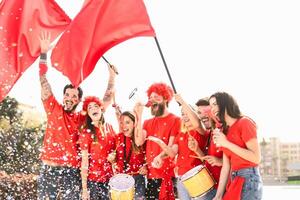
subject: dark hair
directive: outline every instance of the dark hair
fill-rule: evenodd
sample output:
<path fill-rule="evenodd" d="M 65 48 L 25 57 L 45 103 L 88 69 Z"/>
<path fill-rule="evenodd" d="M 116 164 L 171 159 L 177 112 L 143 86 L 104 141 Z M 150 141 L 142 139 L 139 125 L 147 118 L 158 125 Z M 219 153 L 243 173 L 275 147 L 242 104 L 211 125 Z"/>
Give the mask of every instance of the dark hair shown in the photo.
<path fill-rule="evenodd" d="M 71 84 L 67 84 L 64 88 L 63 90 L 63 94 L 65 94 L 66 90 L 69 89 L 73 89 L 76 87 Z M 77 87 L 78 92 L 78 96 L 80 100 L 81 99 L 83 95 L 83 92 L 81 88 L 79 87 Z"/>
<path fill-rule="evenodd" d="M 85 128 L 89 130 L 90 130 L 90 134 L 93 134 L 93 141 L 96 142 L 98 141 L 96 134 L 96 132 L 94 124 L 93 125 L 92 120 L 88 114 L 86 116 L 86 120 L 84 126 L 83 124 L 83 128 Z M 104 116 L 102 112 L 102 114 L 100 119 L 100 123 L 103 125 L 105 122 Z"/>
<path fill-rule="evenodd" d="M 135 136 L 134 134 L 135 128 L 133 128 L 133 133 L 131 139 L 132 137 L 132 149 L 136 152 L 141 151 L 142 149 L 142 148 L 136 145 L 135 142 Z M 125 111 L 120 115 L 122 116 L 126 116 L 130 118 L 133 122 L 134 124 L 135 122 L 135 117 L 133 113 L 129 111 Z"/>
<path fill-rule="evenodd" d="M 214 97 L 216 98 L 216 102 L 219 107 L 219 118 L 221 122 L 223 125 L 224 133 L 227 132 L 227 125 L 225 121 L 225 110 L 229 116 L 233 118 L 238 119 L 242 117 L 239 107 L 235 99 L 229 94 L 225 92 L 218 92 L 211 95 L 210 99 Z"/>
<path fill-rule="evenodd" d="M 207 97 L 205 98 L 199 99 L 196 103 L 197 106 L 209 106 L 209 102 Z"/>
<path fill-rule="evenodd" d="M 134 123 L 135 121 L 135 116 L 129 111 L 125 111 L 120 115 L 123 116 L 128 116 Z"/>

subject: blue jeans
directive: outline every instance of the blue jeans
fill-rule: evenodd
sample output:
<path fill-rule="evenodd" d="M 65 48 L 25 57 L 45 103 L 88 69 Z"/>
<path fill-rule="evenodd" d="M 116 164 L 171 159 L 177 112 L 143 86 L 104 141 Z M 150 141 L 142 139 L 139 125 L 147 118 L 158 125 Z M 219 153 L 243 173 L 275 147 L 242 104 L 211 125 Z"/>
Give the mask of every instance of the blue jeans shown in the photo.
<path fill-rule="evenodd" d="M 187 190 L 180 180 L 180 178 L 178 178 L 177 183 L 178 198 L 181 200 L 211 200 L 215 197 L 216 193 L 217 190 L 215 188 L 211 190 L 203 196 L 199 197 L 195 197 L 195 198 L 190 197 L 188 192 Z"/>
<path fill-rule="evenodd" d="M 145 190 L 146 192 L 145 177 L 143 175 L 139 174 L 137 175 L 133 175 L 133 177 L 135 181 L 135 200 L 145 199 Z"/>
<path fill-rule="evenodd" d="M 109 197 L 108 182 L 102 183 L 100 182 L 88 181 L 88 187 L 90 195 L 90 200 L 109 200 Z"/>
<path fill-rule="evenodd" d="M 67 167 L 62 167 L 60 166 L 54 167 L 46 165 L 41 166 L 40 174 L 37 181 L 38 185 L 38 199 L 43 200 L 48 198 L 51 200 L 55 200 L 59 196 L 65 200 L 80 200 L 79 195 L 81 191 L 81 185 L 80 174 L 79 169 Z"/>
<path fill-rule="evenodd" d="M 247 168 L 232 172 L 231 175 L 232 180 L 237 176 L 243 177 L 246 179 L 245 180 L 242 191 L 242 200 L 261 200 L 262 198 L 263 186 L 261 177 L 259 171 L 258 167 L 250 167 L 252 168 Z"/>

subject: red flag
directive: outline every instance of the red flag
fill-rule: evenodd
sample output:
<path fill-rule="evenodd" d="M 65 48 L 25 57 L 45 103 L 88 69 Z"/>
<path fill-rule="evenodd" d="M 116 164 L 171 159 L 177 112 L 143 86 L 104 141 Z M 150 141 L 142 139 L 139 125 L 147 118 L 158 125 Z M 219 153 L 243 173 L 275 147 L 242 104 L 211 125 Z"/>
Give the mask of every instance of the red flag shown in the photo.
<path fill-rule="evenodd" d="M 51 33 L 51 41 L 53 41 L 66 27 L 71 21 L 70 19 L 56 3 L 52 0 L 2 0 L 0 3 L 0 103 L 8 93 L 12 87 L 22 74 L 36 59 L 40 53 L 39 35 L 42 29 Z"/>
<path fill-rule="evenodd" d="M 108 50 L 114 46 L 128 39 L 139 36 L 155 36 L 155 32 L 151 25 L 143 0 L 89 0 L 84 6 L 80 12 L 71 23 L 67 30 L 62 36 L 53 50 L 51 58 L 52 65 L 68 77 L 73 84 L 77 86 L 91 73 L 100 57 Z"/>

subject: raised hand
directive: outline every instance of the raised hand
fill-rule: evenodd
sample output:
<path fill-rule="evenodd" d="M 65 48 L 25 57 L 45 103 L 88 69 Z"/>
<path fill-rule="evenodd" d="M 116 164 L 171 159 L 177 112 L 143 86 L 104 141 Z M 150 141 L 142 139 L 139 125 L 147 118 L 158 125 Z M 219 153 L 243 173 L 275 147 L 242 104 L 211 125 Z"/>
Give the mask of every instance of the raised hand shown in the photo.
<path fill-rule="evenodd" d="M 118 72 L 117 68 L 113 65 L 108 64 L 109 72 L 110 77 L 114 76 L 118 74 Z"/>
<path fill-rule="evenodd" d="M 182 105 L 184 102 L 184 101 L 181 95 L 177 93 L 178 94 L 174 94 L 174 97 L 176 101 Z"/>
<path fill-rule="evenodd" d="M 41 52 L 42 53 L 47 53 L 50 48 L 51 40 L 51 33 L 46 31 L 42 31 L 39 37 Z"/>
<path fill-rule="evenodd" d="M 134 111 L 137 115 L 141 116 L 139 115 L 142 115 L 143 110 L 144 106 L 141 102 L 137 102 L 134 107 Z"/>
<path fill-rule="evenodd" d="M 221 130 L 217 128 L 213 130 L 213 141 L 216 145 L 218 147 L 226 147 L 226 146 L 228 143 L 228 141 L 224 133 L 220 131 Z"/>

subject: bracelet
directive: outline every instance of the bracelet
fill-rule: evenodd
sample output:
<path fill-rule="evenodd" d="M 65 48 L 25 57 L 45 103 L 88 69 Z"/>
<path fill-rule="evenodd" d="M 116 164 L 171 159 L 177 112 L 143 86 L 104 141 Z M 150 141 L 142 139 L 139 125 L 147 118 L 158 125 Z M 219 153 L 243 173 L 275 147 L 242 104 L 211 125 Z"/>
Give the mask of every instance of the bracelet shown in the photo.
<path fill-rule="evenodd" d="M 41 53 L 40 55 L 40 59 L 47 60 L 47 54 L 45 53 Z"/>

